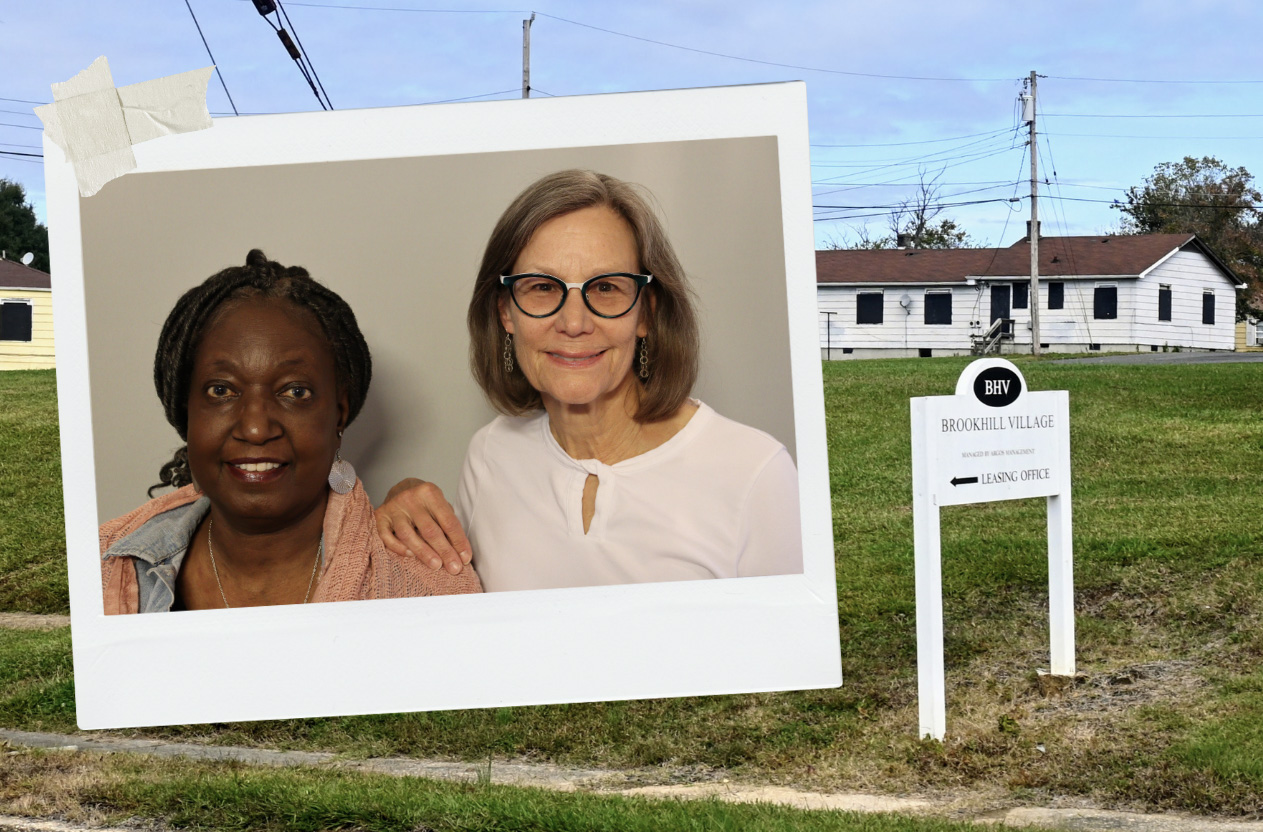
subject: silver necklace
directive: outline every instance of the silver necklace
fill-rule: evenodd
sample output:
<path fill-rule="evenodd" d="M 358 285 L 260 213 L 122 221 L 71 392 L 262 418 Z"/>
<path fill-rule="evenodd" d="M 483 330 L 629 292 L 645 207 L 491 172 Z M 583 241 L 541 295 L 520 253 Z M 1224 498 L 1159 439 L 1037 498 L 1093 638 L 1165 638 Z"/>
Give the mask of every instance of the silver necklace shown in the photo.
<path fill-rule="evenodd" d="M 231 608 L 226 598 L 214 556 L 212 540 L 213 518 L 208 521 L 208 532 L 207 536 L 208 552 L 210 556 L 213 573 L 225 608 Z M 322 561 L 323 549 L 323 533 L 322 533 L 307 590 L 302 603 L 306 604 L 310 597 L 318 565 Z"/>

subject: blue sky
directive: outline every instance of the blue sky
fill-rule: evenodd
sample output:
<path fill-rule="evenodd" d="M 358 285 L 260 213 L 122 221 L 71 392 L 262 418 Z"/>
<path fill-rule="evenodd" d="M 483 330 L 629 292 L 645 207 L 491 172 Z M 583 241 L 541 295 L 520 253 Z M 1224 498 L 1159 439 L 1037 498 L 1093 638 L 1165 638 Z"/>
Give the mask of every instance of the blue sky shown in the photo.
<path fill-rule="evenodd" d="M 938 178 L 940 201 L 958 204 L 939 215 L 955 219 L 979 242 L 1008 245 L 1022 235 L 1029 210 L 1029 163 L 1016 100 L 1031 69 L 1043 75 L 1038 85 L 1042 216 L 1045 234 L 1102 234 L 1118 224 L 1119 213 L 1107 205 L 1163 162 L 1210 154 L 1263 177 L 1263 54 L 1257 48 L 1263 10 L 1254 0 L 1016 3 L 982 0 L 886 5 L 839 0 L 779 4 L 709 0 L 596 4 L 561 0 L 532 8 L 532 83 L 537 97 L 794 80 L 807 81 L 815 200 L 816 216 L 816 244 L 886 234 L 892 207 L 911 196 L 920 177 Z M 430 0 L 310 0 L 282 3 L 336 109 L 520 97 L 522 21 L 532 7 Z M 39 154 L 40 132 L 29 102 L 51 101 L 49 84 L 68 79 L 101 55 L 108 56 L 116 84 L 125 85 L 210 64 L 185 0 L 130 0 L 116 3 L 58 0 L 20 3 L 0 2 L 0 151 Z M 240 113 L 318 110 L 316 98 L 250 0 L 189 0 Z M 0 153 L 0 176 L 21 182 L 43 218 L 43 171 L 39 160 Z M 229 100 L 216 77 L 207 92 L 211 112 L 231 115 Z"/>

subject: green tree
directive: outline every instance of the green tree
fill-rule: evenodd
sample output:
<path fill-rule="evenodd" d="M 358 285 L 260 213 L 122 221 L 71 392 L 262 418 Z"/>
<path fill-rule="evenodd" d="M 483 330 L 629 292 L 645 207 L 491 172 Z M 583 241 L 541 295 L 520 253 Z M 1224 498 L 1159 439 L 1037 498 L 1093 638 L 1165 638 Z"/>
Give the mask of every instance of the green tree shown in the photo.
<path fill-rule="evenodd" d="M 1126 203 L 1113 206 L 1123 213 L 1121 232 L 1128 234 L 1163 233 L 1194 233 L 1249 287 L 1238 295 L 1237 318 L 1263 316 L 1263 195 L 1253 184 L 1253 176 L 1243 167 L 1231 168 L 1215 157 L 1185 157 L 1182 161 L 1158 164 L 1142 186 L 1128 188 Z"/>
<path fill-rule="evenodd" d="M 23 185 L 0 177 L 0 250 L 5 251 L 8 259 L 19 260 L 28 251 L 35 255 L 31 267 L 47 272 L 49 268 L 48 233 L 45 226 L 37 222 L 34 210 L 26 201 L 26 194 Z"/>

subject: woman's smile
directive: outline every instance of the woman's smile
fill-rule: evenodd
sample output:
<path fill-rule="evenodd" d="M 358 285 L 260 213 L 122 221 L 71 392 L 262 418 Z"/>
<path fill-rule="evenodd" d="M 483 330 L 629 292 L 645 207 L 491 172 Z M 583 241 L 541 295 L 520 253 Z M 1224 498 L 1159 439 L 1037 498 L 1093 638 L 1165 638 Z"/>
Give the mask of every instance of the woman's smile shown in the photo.
<path fill-rule="evenodd" d="M 593 315 L 577 289 L 569 289 L 556 313 L 543 317 L 526 316 L 505 294 L 501 299 L 500 314 L 505 331 L 512 333 L 519 365 L 532 387 L 539 391 L 547 407 L 605 405 L 618 401 L 620 408 L 628 395 L 635 394 L 631 371 L 638 339 L 647 335 L 643 296 L 628 313 L 612 319 Z M 513 272 L 548 274 L 571 283 L 580 283 L 601 274 L 638 273 L 640 265 L 635 235 L 628 221 L 608 206 L 592 206 L 557 216 L 540 225 L 516 259 Z"/>
<path fill-rule="evenodd" d="M 338 388 L 333 354 L 314 316 L 282 299 L 244 299 L 227 302 L 208 326 L 195 353 L 188 411 L 188 452 L 192 477 L 211 499 L 217 522 L 248 523 L 258 529 L 283 527 L 322 508 L 328 491 L 328 478 L 347 404 Z"/>
<path fill-rule="evenodd" d="M 273 482 L 281 478 L 284 474 L 288 464 L 277 460 L 261 459 L 233 459 L 226 463 L 227 469 L 230 474 L 242 482 L 254 484 L 264 484 Z"/>
<path fill-rule="evenodd" d="M 605 354 L 606 349 L 581 351 L 569 350 L 562 350 L 548 351 L 546 355 L 561 367 L 571 369 L 584 369 L 596 365 Z"/>

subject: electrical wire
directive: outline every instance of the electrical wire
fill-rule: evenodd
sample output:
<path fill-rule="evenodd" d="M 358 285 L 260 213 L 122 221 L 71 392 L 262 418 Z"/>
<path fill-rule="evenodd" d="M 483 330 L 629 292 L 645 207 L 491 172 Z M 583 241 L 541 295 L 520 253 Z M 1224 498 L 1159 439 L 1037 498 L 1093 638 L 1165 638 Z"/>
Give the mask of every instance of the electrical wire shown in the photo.
<path fill-rule="evenodd" d="M 1009 77 L 995 78 L 940 77 L 932 76 L 912 76 L 858 72 L 777 62 L 718 52 L 648 38 L 542 12 L 527 10 L 481 10 L 419 9 L 395 7 L 353 6 L 305 2 L 291 2 L 291 5 L 318 8 L 364 11 L 427 13 L 509 13 L 518 14 L 533 13 L 538 16 L 616 36 L 704 55 L 780 68 L 865 78 L 946 82 L 999 82 L 1015 80 Z"/>
<path fill-rule="evenodd" d="M 903 142 L 860 144 L 811 144 L 810 147 L 827 148 L 852 148 L 875 147 L 889 147 L 915 145 L 946 142 L 983 136 L 991 136 L 1007 132 L 1013 128 L 1005 128 L 995 131 L 938 139 Z"/>
<path fill-rule="evenodd" d="M 194 12 L 193 11 L 190 0 L 185 0 L 188 9 L 203 43 L 209 57 L 215 67 L 215 71 L 227 96 L 235 116 L 237 113 L 237 109 L 229 92 L 221 72 L 211 50 Z"/>
<path fill-rule="evenodd" d="M 14 124 L 8 123 L 0 123 L 0 127 L 11 127 L 23 129 L 38 130 L 42 130 L 44 129 L 42 125 L 38 126 Z"/>
<path fill-rule="evenodd" d="M 1173 136 L 1113 134 L 1052 133 L 1051 135 L 1063 137 L 1109 138 L 1132 139 L 1175 140 L 1245 140 L 1256 141 L 1263 140 L 1263 136 Z"/>
<path fill-rule="evenodd" d="M 985 277 L 990 275 L 1004 238 L 1009 223 L 1012 218 L 1014 212 L 1011 208 L 1006 217 L 1000 233 L 1000 239 L 992 254 L 987 266 L 983 271 L 981 276 Z M 1019 160 L 1018 179 L 1015 183 L 1014 188 L 1013 195 L 1010 199 L 1018 198 L 1017 189 L 1020 185 L 1020 175 L 1026 163 L 1027 146 L 1023 144 L 1023 151 Z"/>
<path fill-rule="evenodd" d="M 301 39 L 288 14 L 280 0 L 274 0 L 289 29 L 293 34 L 299 49 L 319 87 L 320 93 L 324 95 L 324 100 L 328 105 L 328 110 L 334 110 L 333 106 L 327 94 Z"/>
<path fill-rule="evenodd" d="M 313 80 L 312 76 L 304 62 L 305 57 L 302 51 L 291 41 L 287 43 L 287 30 L 272 21 L 265 15 L 261 15 L 262 19 L 273 29 L 282 42 L 291 58 L 308 84 L 323 110 L 332 109 L 326 103 Z M 281 17 L 278 12 L 278 22 Z M 289 51 L 292 45 L 294 51 Z"/>
<path fill-rule="evenodd" d="M 1263 80 L 1244 79 L 1240 80 L 1177 80 L 1155 79 L 1106 78 L 1094 77 L 1069 76 L 1043 75 L 1038 77 L 1067 81 L 1103 82 L 1110 83 L 1168 84 L 1177 85 L 1238 85 L 1263 84 Z"/>
<path fill-rule="evenodd" d="M 1046 118 L 1050 117 L 1069 118 L 1121 118 L 1136 119 L 1140 118 L 1155 119 L 1184 118 L 1263 118 L 1263 114 L 1130 114 L 1069 113 L 1040 113 L 1041 117 Z"/>

